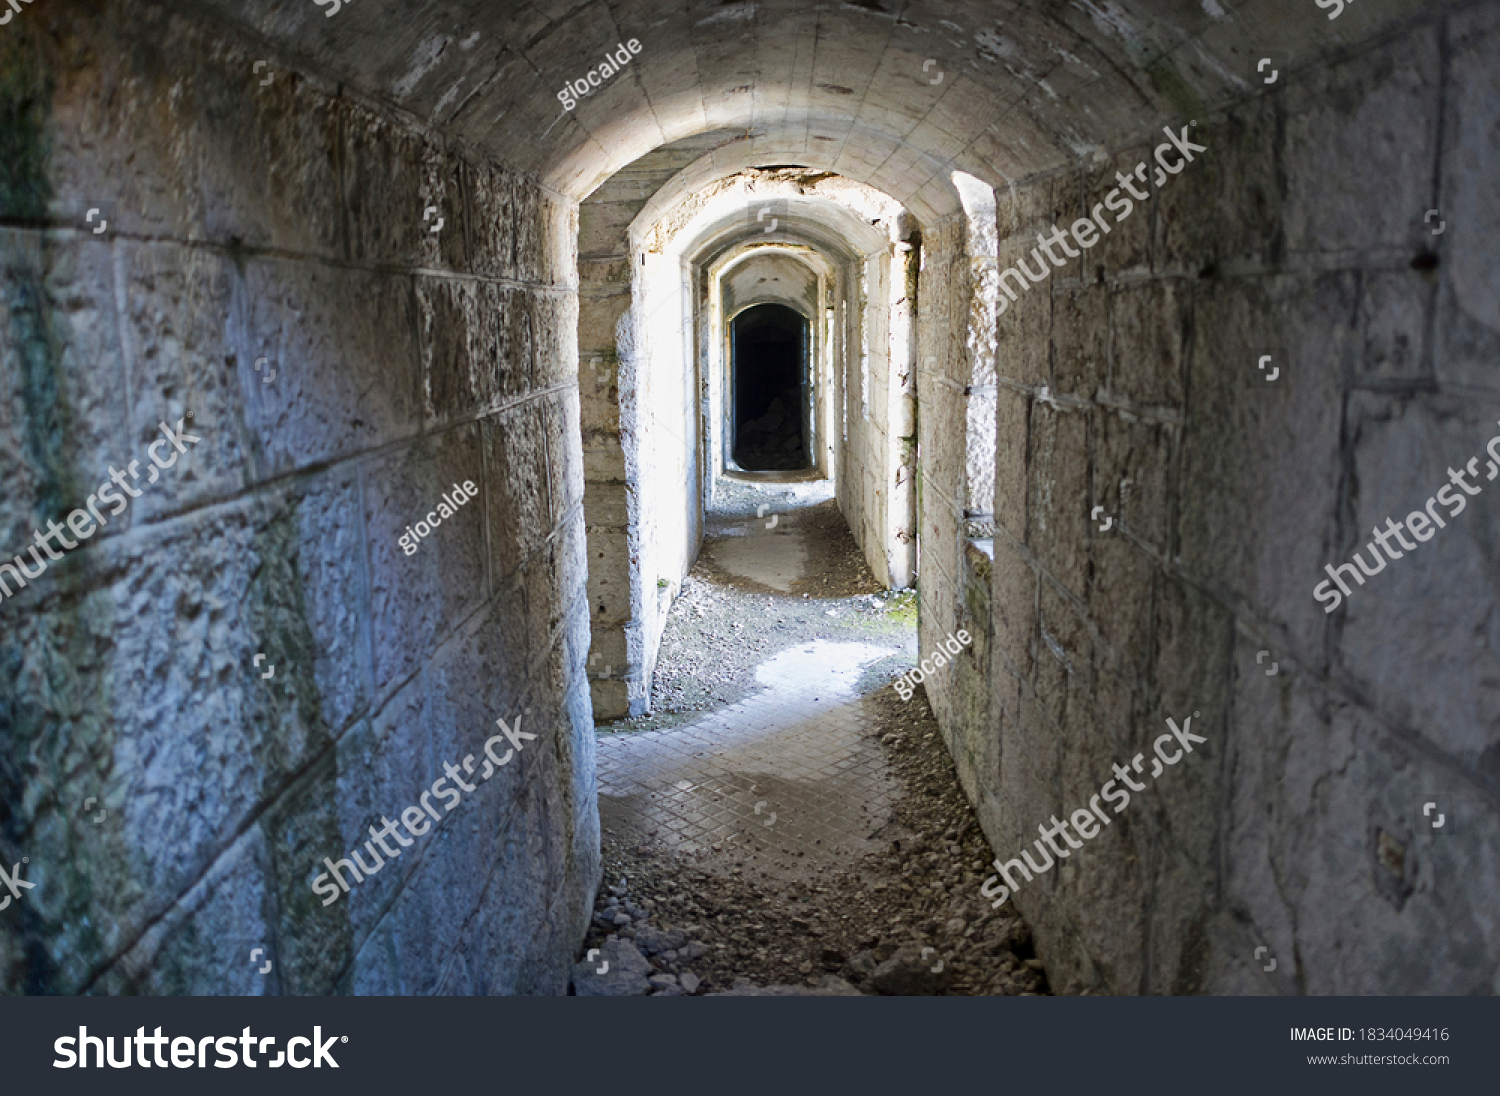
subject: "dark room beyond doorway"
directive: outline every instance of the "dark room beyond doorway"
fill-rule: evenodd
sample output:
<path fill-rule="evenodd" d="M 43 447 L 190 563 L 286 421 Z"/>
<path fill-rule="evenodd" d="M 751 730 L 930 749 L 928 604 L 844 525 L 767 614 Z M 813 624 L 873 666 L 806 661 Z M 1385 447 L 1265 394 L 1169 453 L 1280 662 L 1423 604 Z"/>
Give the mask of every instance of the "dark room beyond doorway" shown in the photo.
<path fill-rule="evenodd" d="M 798 312 L 783 305 L 762 303 L 737 315 L 731 323 L 733 386 L 734 461 L 746 471 L 789 471 L 809 468 L 807 378 L 808 323 Z"/>

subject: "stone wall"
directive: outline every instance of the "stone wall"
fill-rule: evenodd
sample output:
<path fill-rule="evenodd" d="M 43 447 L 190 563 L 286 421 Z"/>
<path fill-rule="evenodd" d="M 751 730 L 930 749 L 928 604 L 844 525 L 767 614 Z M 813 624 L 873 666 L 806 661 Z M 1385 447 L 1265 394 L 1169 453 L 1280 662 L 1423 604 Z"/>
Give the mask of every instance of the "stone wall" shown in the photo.
<path fill-rule="evenodd" d="M 642 595 L 639 568 L 631 564 L 640 547 L 631 527 L 639 524 L 639 500 L 627 474 L 622 432 L 620 357 L 616 333 L 622 323 L 628 323 L 632 299 L 632 256 L 625 230 L 643 201 L 619 197 L 605 190 L 579 205 L 579 308 L 578 339 L 588 552 L 588 602 L 591 619 L 592 643 L 588 669 L 594 715 L 602 721 L 646 711 L 650 690 L 641 682 L 646 661 L 639 622 Z"/>
<path fill-rule="evenodd" d="M 996 734 L 989 717 L 990 538 L 971 539 L 971 533 L 987 533 L 995 466 L 993 425 L 975 418 L 994 411 L 995 389 L 992 314 L 985 309 L 982 286 L 993 281 L 994 255 L 978 249 L 994 247 L 994 229 L 959 214 L 930 227 L 924 235 L 918 303 L 920 355 L 917 369 L 921 538 L 918 612 L 920 657 L 935 669 L 922 683 L 967 793 L 976 799 L 992 766 Z M 942 644 L 962 631 L 971 639 L 956 656 L 945 650 Z"/>
<path fill-rule="evenodd" d="M 991 723 L 985 736 L 955 699 L 939 707 L 993 849 L 1006 861 L 1037 840 L 1037 827 L 1088 805 L 1119 764 L 1151 752 L 1169 717 L 1207 739 L 1133 798 L 1100 834 L 1016 894 L 1055 986 L 1129 993 L 1492 993 L 1500 988 L 1500 927 L 1490 902 L 1500 879 L 1500 646 L 1494 484 L 1410 557 L 1394 561 L 1327 616 L 1312 590 L 1370 540 L 1371 527 L 1418 509 L 1500 431 L 1500 293 L 1492 259 L 1500 248 L 1491 169 L 1500 123 L 1500 15 L 1492 4 L 1391 35 L 1334 64 L 1283 74 L 1276 88 L 1195 117 L 1200 154 L 1090 250 L 1011 303 L 999 320 Z M 1000 267 L 1028 254 L 1039 231 L 1084 217 L 1164 138 L 1159 130 L 1101 160 L 1000 192 Z M 924 393 L 924 514 L 945 456 L 926 449 L 931 401 Z M 1455 827 L 1440 834 L 1425 823 L 1422 805 L 1438 800 Z M 942 612 L 948 598 L 929 599 L 925 538 L 923 612 Z M 953 562 L 945 526 L 934 574 Z M 1271 974 L 1254 952 L 1263 945 L 1278 964 Z"/>
<path fill-rule="evenodd" d="M 908 276 L 914 268 L 916 251 L 893 244 L 890 252 L 868 255 L 846 267 L 847 303 L 838 313 L 842 321 L 844 353 L 835 366 L 835 413 L 843 416 L 835 465 L 837 497 L 842 512 L 876 580 L 891 588 L 905 588 L 914 576 L 913 494 L 915 473 L 914 434 L 914 280 Z"/>
<path fill-rule="evenodd" d="M 0 535 L 8 553 L 85 501 L 111 470 L 144 458 L 161 422 L 185 420 L 199 441 L 123 512 L 0 606 L 0 856 L 37 885 L 7 911 L 0 939 L 0 984 L 6 992 L 277 993 L 562 993 L 599 871 L 593 735 L 583 669 L 588 647 L 576 376 L 573 203 L 405 119 L 289 69 L 281 59 L 148 6 L 106 4 L 90 20 L 44 3 L 27 9 L 0 37 L 0 116 L 7 153 L 0 165 Z M 398 858 L 328 907 L 309 887 L 328 857 L 337 859 L 418 800 L 449 763 L 480 756 L 500 716 L 539 737 Z M 466 479 L 479 495 L 406 555 L 397 538 Z M 275 963 L 268 975 L 249 956 L 257 946 Z"/>

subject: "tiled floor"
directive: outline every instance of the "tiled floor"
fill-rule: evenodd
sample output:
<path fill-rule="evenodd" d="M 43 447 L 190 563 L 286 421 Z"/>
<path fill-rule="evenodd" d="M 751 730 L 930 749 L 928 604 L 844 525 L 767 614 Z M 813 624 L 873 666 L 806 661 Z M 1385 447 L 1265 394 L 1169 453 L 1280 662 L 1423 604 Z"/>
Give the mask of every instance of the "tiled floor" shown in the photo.
<path fill-rule="evenodd" d="M 705 864 L 784 878 L 802 878 L 822 866 L 847 866 L 879 845 L 869 839 L 889 821 L 895 786 L 855 685 L 863 668 L 896 649 L 868 643 L 812 640 L 782 651 L 756 668 L 759 692 L 680 727 L 600 736 L 598 753 L 601 824 L 621 841 L 703 854 Z M 807 551 L 792 537 L 764 538 L 785 543 L 790 566 Z M 720 566 L 734 569 L 733 553 L 715 558 Z"/>

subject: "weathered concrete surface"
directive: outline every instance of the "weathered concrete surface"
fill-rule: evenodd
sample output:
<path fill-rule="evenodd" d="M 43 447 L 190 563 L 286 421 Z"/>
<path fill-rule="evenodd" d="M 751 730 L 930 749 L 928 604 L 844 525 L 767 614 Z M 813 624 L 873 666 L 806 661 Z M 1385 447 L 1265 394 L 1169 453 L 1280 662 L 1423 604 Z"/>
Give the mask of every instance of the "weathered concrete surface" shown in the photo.
<path fill-rule="evenodd" d="M 592 725 L 582 671 L 587 652 L 570 202 L 379 105 L 278 66 L 263 87 L 249 47 L 157 9 L 102 5 L 97 23 L 55 6 L 28 9 L 0 41 L 0 107 L 8 156 L 0 212 L 9 224 L 0 243 L 0 529 L 11 552 L 145 450 L 162 422 L 185 418 L 201 441 L 90 540 L 0 603 L 0 848 L 37 886 L 7 912 L 0 940 L 0 984 L 7 992 L 282 993 L 562 993 L 599 870 Z M 501 716 L 539 736 L 422 839 L 330 907 L 309 886 L 322 867 L 419 799 L 448 762 L 479 754 Z M 407 555 L 398 541 L 459 482 L 478 493 Z M 86 206 L 106 206 L 108 234 L 82 230 Z M 258 946 L 275 962 L 268 975 L 249 956 Z M 435 235 L 422 214 L 431 205 L 445 220 Z"/>
<path fill-rule="evenodd" d="M 922 289 L 924 336 L 936 359 L 922 380 L 923 467 L 922 646 L 927 654 L 955 623 L 978 631 L 973 651 L 927 688 L 996 854 L 1008 860 L 1036 840 L 1036 827 L 1082 806 L 1128 761 L 1184 716 L 1209 740 L 1137 795 L 1107 830 L 1016 894 L 1055 987 L 1131 993 L 1492 993 L 1500 989 L 1500 871 L 1500 637 L 1493 547 L 1500 535 L 1490 487 L 1409 558 L 1392 561 L 1331 616 L 1312 596 L 1327 563 L 1345 563 L 1379 524 L 1418 509 L 1500 431 L 1495 284 L 1473 255 L 1495 248 L 1497 221 L 1474 205 L 1477 174 L 1497 156 L 1493 65 L 1500 19 L 1493 4 L 1427 23 L 1225 110 L 1197 110 L 1193 139 L 1210 147 L 1096 246 L 1023 293 L 999 319 L 994 540 L 964 549 L 953 521 L 963 482 L 957 420 L 963 294 L 956 292 L 957 236 L 932 230 Z M 1027 255 L 1039 231 L 1083 216 L 1153 149 L 1158 137 L 1000 193 L 1000 266 Z M 1438 834 L 1421 814 L 1436 799 L 1461 829 Z M 1436 238 L 1422 215 L 1437 206 L 1448 225 Z M 1272 974 L 1253 955 L 1262 945 L 1279 961 Z M 1279 378 L 1256 367 L 1270 353 Z"/>
<path fill-rule="evenodd" d="M 638 459 L 652 352 L 676 353 L 663 406 L 691 412 L 709 325 L 674 347 L 629 323 L 639 257 L 620 237 L 658 198 L 666 237 L 675 203 L 742 173 L 837 171 L 904 207 L 889 260 L 846 269 L 834 394 L 848 431 L 838 493 L 869 554 L 892 561 L 919 473 L 923 650 L 961 626 L 975 639 L 929 689 L 965 781 L 1002 856 L 1191 710 L 1210 740 L 1079 854 L 1019 893 L 1056 984 L 1135 992 L 1464 992 L 1496 990 L 1496 812 L 1500 797 L 1494 512 L 1487 499 L 1325 617 L 1310 589 L 1384 518 L 1418 507 L 1498 422 L 1495 3 L 1361 0 L 1332 25 L 1315 6 L 1253 0 L 1235 7 L 1132 0 L 1094 8 L 985 3 L 684 5 L 462 5 L 418 19 L 374 0 L 339 13 L 267 0 L 182 0 L 204 27 L 150 5 L 32 6 L 0 36 L 0 339 L 0 530 L 17 546 L 190 410 L 205 443 L 96 537 L 0 605 L 0 853 L 31 856 L 39 889 L 8 913 L 0 954 L 6 989 L 174 992 L 561 992 L 592 884 L 597 836 L 585 662 L 621 660 L 609 703 L 640 701 L 671 574 L 694 543 L 692 441 Z M 329 910 L 312 903 L 308 875 L 506 714 L 527 708 L 550 735 L 464 808 L 473 810 Z M 1086 216 L 1174 124 L 1211 148 L 1078 260 L 1031 287 L 986 331 L 995 275 L 1028 252 L 1038 230 Z M 554 91 L 632 35 L 645 45 L 629 72 L 562 112 Z M 410 557 L 392 543 L 461 474 L 480 496 Z M 958 169 L 998 190 L 993 253 L 951 173 Z M 735 241 L 703 235 L 684 254 L 648 246 L 652 281 Z M 1268 90 L 1245 62 L 1247 41 L 1298 57 Z M 1452 837 L 1421 829 L 1420 802 L 1438 793 L 1454 801 Z M 674 143 L 671 179 L 618 170 Z M 264 978 L 223 957 L 258 945 L 280 957 Z M 618 192 L 581 222 L 575 205 L 618 171 Z M 103 800 L 110 825 L 80 822 L 78 803 Z M 107 235 L 79 225 L 93 204 L 106 207 Z M 1253 366 L 1263 353 L 1286 366 L 1273 386 Z M 835 219 L 825 208 L 796 227 L 812 238 Z M 1274 978 L 1251 959 L 1262 943 L 1281 958 Z M 262 651 L 278 666 L 273 688 L 249 664 Z"/>

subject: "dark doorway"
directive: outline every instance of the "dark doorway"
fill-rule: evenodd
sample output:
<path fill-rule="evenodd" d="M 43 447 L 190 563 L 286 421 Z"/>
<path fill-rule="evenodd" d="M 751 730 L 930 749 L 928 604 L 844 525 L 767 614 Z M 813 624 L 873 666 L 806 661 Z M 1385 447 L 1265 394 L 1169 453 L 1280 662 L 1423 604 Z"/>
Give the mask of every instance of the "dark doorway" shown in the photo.
<path fill-rule="evenodd" d="M 799 313 L 783 305 L 765 304 L 747 309 L 732 320 L 731 333 L 734 402 L 732 419 L 734 435 L 733 459 L 744 471 L 801 470 L 810 467 L 810 448 L 808 444 L 807 371 L 808 323 Z"/>

